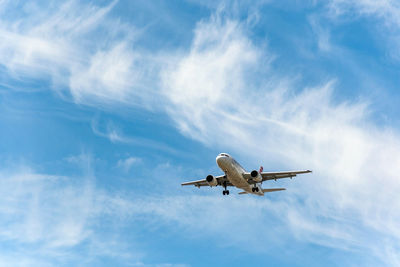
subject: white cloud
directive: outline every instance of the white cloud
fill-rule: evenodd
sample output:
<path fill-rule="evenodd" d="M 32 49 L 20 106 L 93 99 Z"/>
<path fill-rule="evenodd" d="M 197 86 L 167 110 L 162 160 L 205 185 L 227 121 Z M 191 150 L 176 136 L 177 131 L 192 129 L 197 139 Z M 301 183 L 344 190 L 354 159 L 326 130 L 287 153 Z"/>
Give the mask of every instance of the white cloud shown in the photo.
<path fill-rule="evenodd" d="M 146 147 L 150 149 L 158 150 L 162 150 L 172 154 L 180 153 L 175 149 L 164 143 L 159 142 L 146 138 L 135 136 L 129 136 L 122 131 L 116 124 L 111 121 L 102 121 L 98 118 L 94 118 L 91 123 L 91 126 L 93 133 L 99 136 L 109 139 L 113 143 L 120 143 L 127 144 L 135 146 Z"/>
<path fill-rule="evenodd" d="M 244 88 L 243 78 L 246 70 L 257 62 L 261 52 L 254 48 L 250 41 L 242 36 L 241 25 L 234 21 L 222 21 L 219 16 L 215 16 L 208 22 L 199 22 L 195 32 L 195 38 L 190 53 L 162 74 L 164 86 L 163 92 L 173 105 L 180 107 L 178 111 L 173 108 L 168 110 L 171 116 L 177 121 L 180 129 L 184 132 L 190 131 L 198 139 L 206 140 L 209 126 L 217 121 L 222 125 L 226 124 L 223 118 L 232 116 L 231 112 L 237 112 L 232 107 L 238 104 L 238 108 L 245 103 L 236 103 Z M 207 118 L 203 117 L 204 113 L 208 113 Z M 235 127 L 231 123 L 229 127 Z M 248 101 L 243 98 L 243 102 Z"/>
<path fill-rule="evenodd" d="M 329 7 L 335 15 L 341 15 L 347 12 L 353 12 L 357 13 L 361 15 L 374 15 L 382 19 L 389 24 L 395 24 L 396 26 L 400 26 L 400 16 L 399 18 L 400 10 L 400 5 L 398 1 L 390 0 L 377 1 L 369 0 L 353 0 L 349 1 L 339 0 L 331 0 L 329 3 Z"/>
<path fill-rule="evenodd" d="M 140 163 L 142 161 L 141 158 L 133 157 L 129 156 L 131 157 L 126 157 L 128 158 L 118 160 L 117 165 L 118 168 L 122 168 L 125 172 L 127 172 L 136 164 Z"/>
<path fill-rule="evenodd" d="M 400 137 L 397 131 L 388 127 L 376 127 L 369 116 L 369 105 L 366 101 L 336 103 L 333 94 L 335 83 L 331 81 L 320 87 L 299 89 L 289 78 L 277 75 L 260 63 L 267 53 L 251 43 L 240 23 L 213 17 L 207 22 L 199 22 L 191 49 L 164 72 L 164 95 L 170 100 L 169 113 L 183 133 L 206 144 L 234 151 L 239 155 L 258 161 L 262 159 L 283 168 L 309 168 L 314 170 L 312 176 L 297 178 L 302 181 L 290 187 L 283 202 L 289 201 L 291 206 L 278 215 L 288 220 L 288 225 L 299 240 L 337 248 L 361 251 L 365 253 L 371 253 L 381 261 L 394 266 L 398 263 L 400 234 L 395 226 L 400 224 L 399 208 L 400 199 L 397 193 L 400 189 L 397 176 L 400 170 Z M 262 69 L 266 78 L 257 85 L 250 74 L 253 69 Z"/>
<path fill-rule="evenodd" d="M 41 244 L 50 249 L 75 246 L 92 237 L 91 219 L 99 214 L 111 212 L 118 206 L 118 212 L 130 214 L 131 209 L 140 214 L 156 214 L 160 218 L 176 222 L 194 232 L 216 233 L 229 222 L 235 222 L 233 234 L 225 236 L 231 243 L 251 237 L 249 242 L 259 242 L 258 235 L 281 243 L 276 235 L 290 239 L 285 229 L 289 228 L 298 240 L 375 255 L 381 261 L 395 266 L 399 264 L 400 218 L 398 211 L 400 207 L 398 176 L 400 163 L 400 134 L 390 127 L 379 128 L 370 121 L 368 103 L 362 101 L 355 103 L 336 103 L 333 96 L 335 84 L 332 80 L 317 88 L 298 88 L 290 78 L 274 73 L 267 64 L 274 56 L 252 42 L 246 34 L 246 26 L 234 20 L 225 19 L 216 14 L 210 20 L 198 23 L 190 51 L 170 59 L 170 64 L 162 72 L 162 94 L 168 102 L 167 111 L 184 134 L 207 145 L 232 150 L 250 161 L 264 160 L 277 168 L 312 168 L 314 175 L 298 178 L 298 182 L 288 185 L 289 189 L 279 201 L 273 202 L 267 199 L 235 198 L 225 199 L 194 197 L 188 201 L 186 197 L 166 197 L 161 200 L 148 198 L 145 205 L 133 205 L 129 200 L 104 196 L 106 206 L 98 205 L 100 195 L 90 183 L 81 190 L 77 187 L 57 187 L 60 178 L 29 173 L 16 174 L 8 179 L 2 179 L 1 212 L 20 223 L 11 223 L 12 227 L 1 227 L 0 237 L 4 240 L 16 240 L 16 242 Z M 16 76 L 40 77 L 47 74 L 57 83 L 70 87 L 75 101 L 88 103 L 113 101 L 135 104 L 135 96 L 146 106 L 153 91 L 141 90 L 145 74 L 138 70 L 146 60 L 130 46 L 133 33 L 124 31 L 123 38 L 114 37 L 109 43 L 92 41 L 93 33 L 101 28 L 111 35 L 114 29 L 123 27 L 104 26 L 110 21 L 104 19 L 116 2 L 102 8 L 70 1 L 55 11 L 31 12 L 30 18 L 11 22 L 0 19 L 0 63 Z M 377 2 L 361 1 L 359 6 L 364 14 L 376 13 L 397 25 L 398 5 L 391 1 Z M 144 141 L 125 137 L 113 124 L 102 131 L 95 124 L 92 131 L 115 142 L 140 143 Z M 251 207 L 246 214 L 234 217 L 228 212 L 211 211 L 216 200 L 219 206 L 228 205 L 233 208 Z M 284 224 L 271 224 L 275 231 L 259 231 L 265 224 L 264 211 L 272 215 L 267 219 Z M 329 34 L 322 33 L 320 48 L 329 50 Z M 251 218 L 259 227 L 242 228 L 244 218 Z M 199 219 L 218 218 L 209 229 L 205 223 L 197 223 Z M 334 9 L 347 5 L 342 1 L 334 1 Z M 160 143 L 144 142 L 157 149 Z M 75 44 L 77 35 L 83 41 Z"/>
<path fill-rule="evenodd" d="M 20 168 L 13 172 L 0 170 L 0 215 L 3 219 L 0 225 L 0 241 L 4 244 L 8 244 L 8 249 L 3 250 L 0 254 L 0 263 L 7 265 L 20 266 L 39 265 L 43 266 L 83 262 L 95 262 L 98 255 L 115 257 L 121 260 L 140 259 L 142 256 L 138 249 L 135 253 L 131 252 L 132 246 L 125 246 L 122 238 L 118 237 L 119 233 L 114 233 L 113 237 L 108 236 L 106 230 L 99 221 L 106 216 L 113 218 L 120 210 L 111 207 L 118 197 L 107 194 L 95 186 L 93 178 L 85 177 L 78 182 L 72 177 L 64 177 L 38 174 L 28 168 Z M 18 264 L 14 265 L 13 258 L 19 258 Z"/>
<path fill-rule="evenodd" d="M 397 61 L 400 59 L 400 55 L 398 51 L 400 46 L 400 5 L 399 1 L 393 0 L 384 0 L 380 1 L 366 0 L 353 0 L 349 1 L 339 0 L 329 0 L 327 4 L 330 16 L 332 18 L 336 21 L 342 21 L 343 17 L 347 20 L 361 17 L 371 19 L 371 23 L 367 25 L 368 31 L 372 31 L 372 35 L 376 40 L 376 45 L 384 47 L 385 51 L 384 56 L 389 56 Z"/>
<path fill-rule="evenodd" d="M 322 26 L 319 21 L 322 19 L 315 16 L 309 16 L 308 20 L 309 20 L 311 26 L 316 36 L 317 40 L 317 44 L 320 51 L 327 52 L 331 52 L 332 48 L 331 38 L 331 34 L 328 28 L 326 27 L 322 27 Z"/>
<path fill-rule="evenodd" d="M 14 78 L 42 78 L 51 79 L 56 90 L 69 89 L 74 100 L 79 103 L 90 104 L 99 104 L 117 102 L 132 105 L 144 102 L 143 98 L 152 94 L 151 89 L 144 86 L 146 73 L 151 62 L 140 52 L 134 51 L 133 44 L 136 33 L 134 27 L 125 25 L 117 19 L 110 19 L 108 14 L 116 4 L 116 0 L 106 6 L 101 7 L 90 4 L 82 4 L 76 1 L 70 0 L 61 5 L 59 3 L 49 2 L 44 7 L 35 2 L 22 4 L 19 9 L 22 14 L 21 19 L 16 15 L 14 19 L 10 20 L 4 17 L 0 20 L 0 62 Z M 3 5 L 4 12 L 11 10 L 15 11 L 11 3 L 7 3 Z M 99 36 L 108 36 L 105 39 Z"/>
<path fill-rule="evenodd" d="M 100 124 L 98 119 L 93 119 L 91 123 L 92 132 L 99 136 L 107 138 L 113 143 L 133 143 L 135 142 L 133 138 L 126 137 L 122 132 L 121 134 L 121 130 L 116 127 L 112 122 L 108 122 L 104 125 Z"/>
<path fill-rule="evenodd" d="M 40 174 L 28 169 L 13 172 L 0 172 L 1 204 L 0 215 L 8 220 L 1 223 L 0 240 L 14 249 L 12 253 L 8 250 L 0 253 L 0 262 L 8 265 L 16 263 L 13 259 L 18 258 L 20 266 L 28 266 L 34 264 L 49 266 L 79 262 L 91 265 L 100 257 L 110 257 L 120 260 L 125 264 L 146 258 L 137 247 L 141 243 L 131 239 L 129 245 L 124 243 L 122 238 L 123 232 L 121 225 L 129 224 L 132 229 L 140 230 L 136 226 L 146 227 L 147 231 L 154 231 L 166 227 L 171 235 L 178 235 L 182 238 L 191 239 L 204 239 L 215 238 L 217 245 L 224 247 L 239 247 L 253 253 L 269 253 L 287 246 L 295 235 L 299 240 L 324 245 L 341 247 L 351 245 L 357 237 L 351 236 L 328 218 L 328 228 L 307 216 L 321 216 L 317 213 L 307 213 L 308 207 L 296 204 L 299 200 L 299 196 L 309 192 L 301 192 L 296 196 L 277 194 L 263 198 L 232 195 L 228 198 L 223 198 L 219 195 L 209 196 L 201 196 L 191 193 L 180 195 L 169 189 L 177 186 L 168 182 L 162 190 L 174 194 L 165 193 L 158 196 L 151 196 L 146 192 L 123 194 L 107 193 L 94 185 L 92 178 L 77 181 L 71 177 L 60 177 Z M 157 170 L 155 176 L 165 181 L 167 176 L 175 176 L 174 167 Z M 108 236 L 103 226 L 107 229 L 117 224 L 116 228 L 111 228 L 113 238 Z M 388 245 L 386 249 L 396 256 L 393 246 Z M 164 175 L 156 175 L 159 171 Z"/>
<path fill-rule="evenodd" d="M 104 259 L 112 259 L 115 264 L 122 266 L 153 266 L 145 263 L 153 252 L 144 252 L 141 240 L 136 238 L 136 232 L 144 230 L 149 231 L 155 210 L 147 207 L 146 199 L 154 202 L 150 204 L 153 208 L 157 201 L 148 197 L 148 191 L 144 197 L 139 194 L 132 194 L 131 189 L 117 192 L 103 189 L 96 185 L 96 177 L 92 176 L 93 170 L 92 158 L 86 154 L 67 158 L 69 162 L 79 164 L 86 174 L 82 177 L 71 177 L 41 174 L 28 167 L 17 165 L 12 166 L 13 171 L 0 169 L 0 215 L 2 219 L 0 223 L 0 241 L 4 248 L 0 252 L 0 265 L 9 266 L 35 266 L 96 265 Z M 131 157 L 121 162 L 124 166 L 140 161 L 140 159 Z M 164 264 L 170 266 L 186 266 L 182 264 Z M 129 236 L 126 235 L 126 226 L 129 226 Z M 162 262 L 154 266 L 165 266 Z M 174 209 L 172 205 L 166 208 Z"/>
<path fill-rule="evenodd" d="M 132 63 L 133 65 L 135 55 L 127 47 L 127 43 L 120 43 L 111 48 L 110 50 L 98 52 L 90 58 L 90 62 L 88 66 L 84 65 L 78 67 L 72 70 L 70 82 L 70 89 L 75 99 L 79 102 L 85 102 L 85 97 L 91 99 L 89 98 L 109 99 L 113 101 L 126 101 L 126 97 L 130 94 L 131 84 L 135 79 L 135 73 L 132 73 Z"/>

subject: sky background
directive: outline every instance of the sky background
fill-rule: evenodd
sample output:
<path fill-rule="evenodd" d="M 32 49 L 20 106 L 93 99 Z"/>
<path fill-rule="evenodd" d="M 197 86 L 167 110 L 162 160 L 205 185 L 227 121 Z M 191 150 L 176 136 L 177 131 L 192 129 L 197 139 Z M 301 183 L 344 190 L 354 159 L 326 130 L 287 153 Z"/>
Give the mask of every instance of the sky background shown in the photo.
<path fill-rule="evenodd" d="M 346 266 L 400 266 L 400 121 L 398 115 L 400 111 L 400 5 L 398 1 L 342 0 L 314 1 L 177 1 L 18 1 L 0 0 L 0 266 Z M 286 191 L 263 196 L 236 195 L 240 191 L 232 187 L 230 196 L 222 196 L 222 188 L 180 187 L 182 182 L 221 174 L 214 159 L 221 152 L 228 152 L 249 171 L 263 166 L 266 171 L 312 169 L 313 173 L 286 180 L 270 181 L 263 187 L 287 187 Z"/>

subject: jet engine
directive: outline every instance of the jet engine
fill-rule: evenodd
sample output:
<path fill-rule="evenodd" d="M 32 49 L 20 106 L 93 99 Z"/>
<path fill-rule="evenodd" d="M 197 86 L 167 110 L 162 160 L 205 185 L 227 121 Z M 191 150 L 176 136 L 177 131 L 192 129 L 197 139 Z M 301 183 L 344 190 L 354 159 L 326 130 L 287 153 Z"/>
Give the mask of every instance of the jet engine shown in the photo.
<path fill-rule="evenodd" d="M 209 174 L 206 178 L 207 183 L 211 186 L 217 186 L 218 182 L 216 178 L 214 176 L 210 175 Z"/>
<path fill-rule="evenodd" d="M 256 171 L 258 170 L 253 170 L 253 172 L 252 170 L 250 174 L 252 178 L 252 180 L 254 180 L 256 182 L 260 182 L 262 181 L 262 177 L 260 173 L 261 172 Z"/>

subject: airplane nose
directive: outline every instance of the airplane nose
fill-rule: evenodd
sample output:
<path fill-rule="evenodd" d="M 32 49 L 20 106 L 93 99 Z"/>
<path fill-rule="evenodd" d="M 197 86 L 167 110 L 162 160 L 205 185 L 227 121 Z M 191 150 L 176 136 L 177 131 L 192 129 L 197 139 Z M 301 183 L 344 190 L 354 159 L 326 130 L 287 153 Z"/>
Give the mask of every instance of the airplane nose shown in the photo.
<path fill-rule="evenodd" d="M 218 166 L 222 168 L 223 164 L 224 164 L 225 158 L 224 156 L 220 156 L 220 155 L 216 157 L 216 162 Z"/>

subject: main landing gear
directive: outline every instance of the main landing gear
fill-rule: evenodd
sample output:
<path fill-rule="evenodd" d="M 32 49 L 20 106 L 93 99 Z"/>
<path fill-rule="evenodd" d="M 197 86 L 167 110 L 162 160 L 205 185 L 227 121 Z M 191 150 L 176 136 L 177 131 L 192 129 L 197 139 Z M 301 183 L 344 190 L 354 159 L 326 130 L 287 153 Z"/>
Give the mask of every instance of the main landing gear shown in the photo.
<path fill-rule="evenodd" d="M 223 192 L 223 195 L 229 195 L 229 190 L 227 190 L 227 184 L 225 180 L 223 183 L 223 185 L 225 189 Z"/>
<path fill-rule="evenodd" d="M 255 186 L 255 187 L 252 188 L 252 192 L 259 192 L 259 188 Z"/>

